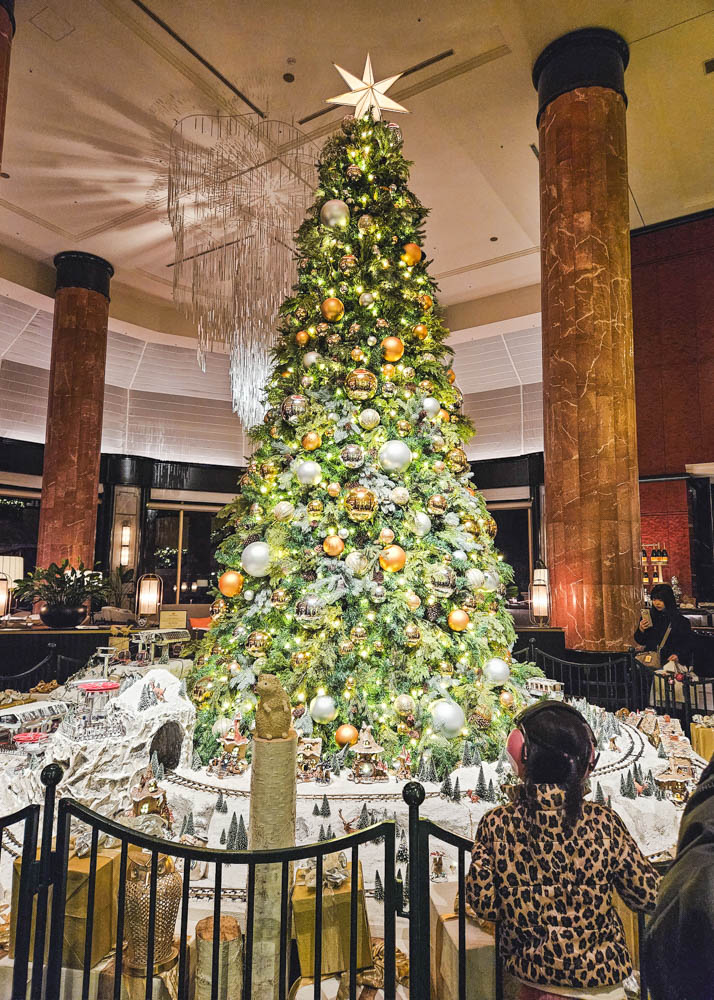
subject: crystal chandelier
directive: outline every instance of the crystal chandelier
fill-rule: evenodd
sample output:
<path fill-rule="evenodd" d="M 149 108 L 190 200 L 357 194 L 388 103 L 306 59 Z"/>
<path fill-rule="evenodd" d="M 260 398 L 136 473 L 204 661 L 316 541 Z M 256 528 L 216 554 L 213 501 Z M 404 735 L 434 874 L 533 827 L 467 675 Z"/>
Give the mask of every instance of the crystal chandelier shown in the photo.
<path fill-rule="evenodd" d="M 233 408 L 247 429 L 259 421 L 265 410 L 261 391 L 267 377 L 278 311 L 294 280 L 293 236 L 304 216 L 316 183 L 316 149 L 299 130 L 283 122 L 261 119 L 252 114 L 239 116 L 190 115 L 178 122 L 172 133 L 169 164 L 168 212 L 175 242 L 174 301 L 198 329 L 198 362 L 205 371 L 205 352 L 229 350 Z"/>

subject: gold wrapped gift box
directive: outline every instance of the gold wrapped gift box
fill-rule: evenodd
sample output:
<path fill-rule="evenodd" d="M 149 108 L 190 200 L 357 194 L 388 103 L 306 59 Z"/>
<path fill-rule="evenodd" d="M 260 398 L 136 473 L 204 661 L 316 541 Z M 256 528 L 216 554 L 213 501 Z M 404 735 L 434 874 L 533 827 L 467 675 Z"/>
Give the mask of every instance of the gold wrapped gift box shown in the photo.
<path fill-rule="evenodd" d="M 714 754 L 714 727 L 701 725 L 692 722 L 690 729 L 691 729 L 691 742 L 693 751 L 709 762 Z"/>
<path fill-rule="evenodd" d="M 114 948 L 117 924 L 117 904 L 120 857 L 120 848 L 99 850 L 97 855 L 92 946 L 90 963 L 92 968 Z M 82 970 L 84 964 L 84 956 L 87 921 L 90 857 L 69 856 L 68 863 L 64 928 L 63 967 Z M 14 958 L 15 948 L 17 913 L 20 883 L 20 859 L 15 859 L 13 870 L 10 945 L 10 955 Z M 33 907 L 32 925 L 30 935 L 30 958 L 34 944 L 36 903 Z M 50 889 L 48 907 L 52 902 L 52 890 Z"/>
<path fill-rule="evenodd" d="M 324 888 L 322 896 L 322 976 L 349 970 L 350 939 L 351 864 L 347 865 L 348 877 L 338 888 Z M 302 977 L 312 977 L 314 970 L 315 933 L 315 889 L 301 884 L 302 870 L 298 870 L 292 896 L 293 923 Z M 372 966 L 371 941 L 367 917 L 361 863 L 358 872 L 357 913 L 357 970 Z"/>

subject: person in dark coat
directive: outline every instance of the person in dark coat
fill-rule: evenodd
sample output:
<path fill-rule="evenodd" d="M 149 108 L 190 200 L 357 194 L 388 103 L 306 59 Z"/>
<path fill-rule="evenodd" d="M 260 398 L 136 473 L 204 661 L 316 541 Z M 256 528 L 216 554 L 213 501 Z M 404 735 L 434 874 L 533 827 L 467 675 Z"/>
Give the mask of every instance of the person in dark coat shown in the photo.
<path fill-rule="evenodd" d="M 678 612 L 674 592 L 669 584 L 657 584 L 652 589 L 650 595 L 652 606 L 651 611 L 652 625 L 642 618 L 634 635 L 635 642 L 649 652 L 658 649 L 669 627 L 669 633 L 660 651 L 660 655 L 662 666 L 668 661 L 675 660 L 685 667 L 691 666 L 692 646 L 692 633 L 690 621 Z"/>
<path fill-rule="evenodd" d="M 647 927 L 644 944 L 644 965 L 647 976 L 647 985 L 654 1000 L 714 1000 L 714 845 L 714 756 L 688 802 L 682 818 L 675 861 L 661 882 L 656 909 Z"/>

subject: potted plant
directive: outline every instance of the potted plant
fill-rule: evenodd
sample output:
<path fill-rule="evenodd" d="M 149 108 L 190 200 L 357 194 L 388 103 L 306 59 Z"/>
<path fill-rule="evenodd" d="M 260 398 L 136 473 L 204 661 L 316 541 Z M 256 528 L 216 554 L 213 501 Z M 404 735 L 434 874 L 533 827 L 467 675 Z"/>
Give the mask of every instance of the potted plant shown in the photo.
<path fill-rule="evenodd" d="M 18 601 L 29 601 L 40 604 L 39 615 L 44 624 L 53 629 L 73 628 L 84 620 L 90 607 L 92 599 L 105 596 L 107 587 L 100 575 L 85 569 L 81 562 L 77 568 L 70 566 L 69 560 L 64 560 L 60 566 L 53 562 L 48 568 L 36 568 L 34 572 L 30 572 L 16 584 L 15 594 Z"/>

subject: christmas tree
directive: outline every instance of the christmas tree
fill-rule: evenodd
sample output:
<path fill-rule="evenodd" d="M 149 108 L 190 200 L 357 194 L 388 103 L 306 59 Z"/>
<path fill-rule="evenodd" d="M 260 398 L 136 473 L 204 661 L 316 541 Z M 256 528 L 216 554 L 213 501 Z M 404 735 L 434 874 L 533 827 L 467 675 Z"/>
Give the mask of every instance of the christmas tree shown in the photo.
<path fill-rule="evenodd" d="M 197 743 L 204 758 L 216 751 L 209 729 L 219 714 L 231 718 L 240 707 L 246 732 L 253 719 L 250 687 L 262 670 L 277 674 L 294 704 L 306 704 L 326 746 L 340 723 L 368 723 L 391 760 L 403 745 L 430 749 L 440 768 L 458 764 L 462 737 L 477 738 L 488 758 L 497 754 L 523 701 L 521 685 L 535 670 L 509 660 L 515 629 L 505 606 L 505 588 L 513 576 L 494 547 L 495 523 L 473 485 L 463 444 L 473 434 L 451 366 L 452 351 L 445 343 L 448 333 L 435 300 L 436 285 L 421 247 L 427 211 L 407 186 L 409 167 L 396 126 L 364 117 L 348 118 L 322 149 L 315 201 L 297 235 L 298 280 L 281 309 L 273 367 L 265 390 L 266 420 L 250 432 L 255 448 L 237 496 L 224 512 L 227 532 L 216 556 L 227 568 L 218 582 L 225 604 L 200 650 L 190 687 L 199 708 Z"/>

